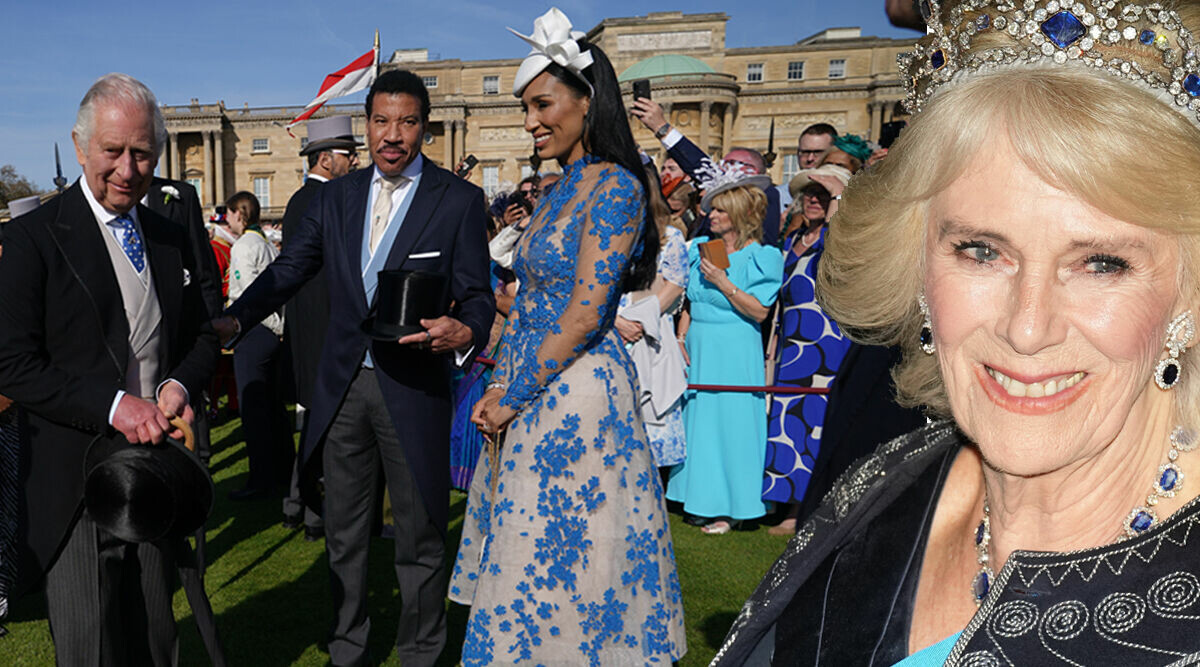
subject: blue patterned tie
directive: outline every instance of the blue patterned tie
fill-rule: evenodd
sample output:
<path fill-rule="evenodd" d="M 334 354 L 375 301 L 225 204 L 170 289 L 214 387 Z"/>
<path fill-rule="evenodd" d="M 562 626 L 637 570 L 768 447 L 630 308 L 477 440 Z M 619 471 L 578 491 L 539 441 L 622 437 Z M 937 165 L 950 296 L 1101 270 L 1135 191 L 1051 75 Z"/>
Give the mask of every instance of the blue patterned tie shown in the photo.
<path fill-rule="evenodd" d="M 145 257 L 143 245 L 133 220 L 128 214 L 121 214 L 112 223 L 123 231 L 121 245 L 123 250 L 139 274 L 145 269 Z"/>

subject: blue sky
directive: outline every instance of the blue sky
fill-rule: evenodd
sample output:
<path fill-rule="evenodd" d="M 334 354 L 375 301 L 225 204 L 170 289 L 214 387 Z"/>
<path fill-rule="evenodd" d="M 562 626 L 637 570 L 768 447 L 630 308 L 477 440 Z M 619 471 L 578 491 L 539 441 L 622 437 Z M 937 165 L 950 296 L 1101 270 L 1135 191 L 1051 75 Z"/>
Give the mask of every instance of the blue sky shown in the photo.
<path fill-rule="evenodd" d="M 116 3 L 71 0 L 51 3 L 10 1 L 4 11 L 6 28 L 0 64 L 0 164 L 10 164 L 41 188 L 51 188 L 54 142 L 59 142 L 66 176 L 73 181 L 80 173 L 69 136 L 78 102 L 92 81 L 109 71 L 123 71 L 144 81 L 165 104 L 186 104 L 194 97 L 207 104 L 223 99 L 228 107 L 305 104 L 314 96 L 323 77 L 369 49 L 378 28 L 385 60 L 397 48 L 428 48 L 432 57 L 470 59 L 522 57 L 528 48 L 504 29 L 508 25 L 528 34 L 534 18 L 552 5 L 546 2 L 462 0 L 320 3 L 309 0 L 231 2 L 226 0 L 204 0 L 192 3 L 128 1 Z M 769 0 L 745 3 L 711 0 L 609 0 L 602 3 L 577 0 L 556 1 L 579 30 L 588 31 L 604 18 L 644 15 L 651 11 L 724 12 L 729 15 L 726 44 L 730 47 L 790 44 L 830 26 L 861 26 L 865 35 L 908 38 L 918 34 L 889 25 L 882 0 Z M 361 100 L 361 94 L 338 101 Z"/>

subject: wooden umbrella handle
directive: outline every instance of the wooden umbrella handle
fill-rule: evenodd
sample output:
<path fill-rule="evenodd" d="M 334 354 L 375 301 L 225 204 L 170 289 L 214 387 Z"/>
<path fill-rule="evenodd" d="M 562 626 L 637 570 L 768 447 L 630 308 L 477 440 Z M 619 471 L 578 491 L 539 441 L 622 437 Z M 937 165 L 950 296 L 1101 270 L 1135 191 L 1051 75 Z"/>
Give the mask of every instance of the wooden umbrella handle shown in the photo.
<path fill-rule="evenodd" d="M 195 452 L 195 438 L 194 433 L 190 425 L 181 417 L 175 417 L 170 420 L 170 424 L 183 432 L 184 436 L 184 443 L 186 448 L 190 451 Z"/>

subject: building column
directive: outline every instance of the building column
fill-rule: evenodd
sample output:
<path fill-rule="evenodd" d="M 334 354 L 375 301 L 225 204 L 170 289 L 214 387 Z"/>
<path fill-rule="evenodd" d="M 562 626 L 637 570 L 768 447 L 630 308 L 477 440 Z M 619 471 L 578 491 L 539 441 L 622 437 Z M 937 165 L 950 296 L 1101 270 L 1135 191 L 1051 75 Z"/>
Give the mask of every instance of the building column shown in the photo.
<path fill-rule="evenodd" d="M 224 162 L 223 147 L 223 132 L 219 130 L 214 132 L 215 170 L 215 177 L 213 187 L 214 197 L 216 205 L 222 204 L 225 200 Z"/>
<path fill-rule="evenodd" d="M 869 102 L 870 120 L 870 126 L 868 139 L 877 141 L 880 135 L 882 126 L 882 113 L 883 111 L 881 103 L 877 102 Z"/>
<path fill-rule="evenodd" d="M 707 156 L 710 152 L 710 130 L 709 128 L 712 102 L 706 100 L 701 103 L 700 125 L 701 124 L 699 139 L 700 147 Z"/>
<path fill-rule="evenodd" d="M 172 132 L 169 136 L 169 156 L 165 178 L 172 179 L 177 179 L 177 174 L 181 167 L 181 162 L 179 152 L 179 142 L 178 132 Z"/>
<path fill-rule="evenodd" d="M 204 171 L 202 186 L 199 196 L 201 206 L 204 207 L 211 204 L 208 194 L 212 191 L 211 182 L 212 184 L 213 166 L 211 147 L 212 140 L 210 131 L 202 131 L 202 147 Z"/>
<path fill-rule="evenodd" d="M 454 146 L 455 146 L 453 158 L 460 160 L 466 158 L 465 140 L 466 130 L 466 124 L 465 120 L 456 120 L 453 122 L 454 134 Z"/>
<path fill-rule="evenodd" d="M 734 106 L 733 104 L 726 104 L 724 109 L 723 128 L 723 136 L 722 140 L 723 146 L 723 154 L 727 154 L 731 149 L 732 145 Z"/>
<path fill-rule="evenodd" d="M 453 148 L 454 127 L 452 121 L 443 121 L 444 167 L 448 170 L 453 171 L 456 165 L 454 161 Z"/>

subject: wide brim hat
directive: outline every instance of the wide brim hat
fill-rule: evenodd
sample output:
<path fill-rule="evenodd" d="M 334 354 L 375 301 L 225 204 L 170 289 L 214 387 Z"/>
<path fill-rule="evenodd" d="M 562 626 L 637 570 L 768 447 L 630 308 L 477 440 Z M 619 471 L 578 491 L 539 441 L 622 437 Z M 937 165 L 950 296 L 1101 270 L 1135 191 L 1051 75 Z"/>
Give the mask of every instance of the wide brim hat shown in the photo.
<path fill-rule="evenodd" d="M 100 435 L 93 440 L 85 453 L 85 487 L 84 502 L 91 519 L 104 530 L 127 542 L 144 542 L 190 535 L 202 526 L 211 512 L 215 493 L 211 477 L 196 455 L 182 442 L 169 438 L 160 445 L 131 444 L 119 433 L 112 436 Z"/>
<path fill-rule="evenodd" d="M 445 274 L 426 271 L 391 270 L 378 272 L 376 312 L 360 325 L 362 330 L 374 340 L 394 341 L 398 338 L 426 330 L 420 324 L 421 319 L 434 319 L 446 314 L 448 303 L 449 279 Z"/>
<path fill-rule="evenodd" d="M 724 180 L 707 188 L 700 202 L 701 210 L 706 214 L 711 211 L 711 203 L 713 198 L 722 193 L 740 187 L 755 187 L 763 190 L 771 186 L 771 181 L 769 175 L 755 174 L 740 174 L 730 180 Z"/>
<path fill-rule="evenodd" d="M 843 185 L 847 185 L 852 175 L 850 171 L 839 165 L 825 164 L 812 169 L 803 169 L 794 176 L 789 183 L 788 190 L 794 200 L 800 192 L 810 184 L 824 185 L 814 180 L 811 176 L 830 176 L 839 180 Z"/>
<path fill-rule="evenodd" d="M 301 156 L 328 150 L 336 149 L 355 150 L 364 145 L 354 137 L 351 116 L 341 115 L 312 120 L 308 122 L 308 143 L 300 152 Z"/>

